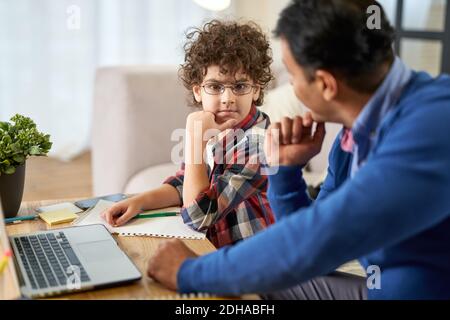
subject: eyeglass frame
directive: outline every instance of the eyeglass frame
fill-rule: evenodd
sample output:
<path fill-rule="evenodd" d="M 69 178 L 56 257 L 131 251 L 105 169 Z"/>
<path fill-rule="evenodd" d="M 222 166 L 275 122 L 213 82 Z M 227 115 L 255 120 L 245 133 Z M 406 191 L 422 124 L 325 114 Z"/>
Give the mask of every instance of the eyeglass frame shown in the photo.
<path fill-rule="evenodd" d="M 225 91 L 225 89 L 230 88 L 234 95 L 239 96 L 244 96 L 250 94 L 252 89 L 258 88 L 259 87 L 258 85 L 250 84 L 246 82 L 238 82 L 232 85 L 227 85 L 220 83 L 212 82 L 214 83 L 209 83 L 211 85 L 216 85 L 221 86 L 222 89 L 221 89 L 219 93 L 213 94 L 215 93 L 209 93 L 205 88 L 208 84 L 208 83 L 200 86 L 205 92 L 205 93 L 210 95 L 217 96 L 223 94 Z M 250 86 L 248 92 L 240 94 L 237 94 L 233 89 L 234 85 L 235 86 L 239 84 L 245 84 Z"/>

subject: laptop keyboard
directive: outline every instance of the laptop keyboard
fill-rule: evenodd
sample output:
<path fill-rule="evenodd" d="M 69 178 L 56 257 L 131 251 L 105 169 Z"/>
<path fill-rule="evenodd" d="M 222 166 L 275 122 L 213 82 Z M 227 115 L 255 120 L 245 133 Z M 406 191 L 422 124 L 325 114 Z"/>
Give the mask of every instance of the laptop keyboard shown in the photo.
<path fill-rule="evenodd" d="M 91 281 L 63 232 L 58 233 L 49 233 L 30 236 L 25 236 L 14 239 L 20 257 L 33 289 L 41 289 L 60 286 L 67 286 L 68 278 L 72 276 L 68 283 L 72 283 L 74 271 L 78 268 L 68 268 L 71 266 L 75 266 L 79 268 L 79 277 L 81 282 Z"/>

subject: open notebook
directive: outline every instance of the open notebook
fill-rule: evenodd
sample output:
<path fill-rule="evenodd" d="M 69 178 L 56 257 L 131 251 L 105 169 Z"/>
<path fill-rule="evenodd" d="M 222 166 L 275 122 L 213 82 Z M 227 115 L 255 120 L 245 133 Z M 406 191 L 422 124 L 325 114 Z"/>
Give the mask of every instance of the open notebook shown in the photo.
<path fill-rule="evenodd" d="M 119 227 L 112 227 L 99 215 L 105 210 L 115 204 L 114 202 L 100 200 L 94 207 L 88 210 L 72 223 L 72 224 L 77 226 L 95 224 L 103 224 L 111 233 L 115 233 L 124 236 L 148 236 L 173 238 L 192 239 L 205 239 L 205 233 L 198 232 L 185 225 L 180 215 L 174 216 L 140 219 L 133 219 L 123 226 Z M 146 214 L 156 212 L 163 211 L 167 212 L 180 211 L 180 207 L 174 207 L 148 211 L 145 212 Z"/>

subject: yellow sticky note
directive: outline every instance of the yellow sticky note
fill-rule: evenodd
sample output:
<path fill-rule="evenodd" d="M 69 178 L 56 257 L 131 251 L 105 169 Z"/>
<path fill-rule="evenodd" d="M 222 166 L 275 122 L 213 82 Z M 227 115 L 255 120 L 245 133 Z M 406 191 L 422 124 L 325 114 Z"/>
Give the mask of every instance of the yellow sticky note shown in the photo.
<path fill-rule="evenodd" d="M 61 209 L 63 210 L 59 210 L 41 213 L 40 212 L 39 217 L 51 226 L 58 224 L 71 222 L 77 218 L 78 218 L 78 215 L 74 214 L 74 213 L 67 209 Z"/>

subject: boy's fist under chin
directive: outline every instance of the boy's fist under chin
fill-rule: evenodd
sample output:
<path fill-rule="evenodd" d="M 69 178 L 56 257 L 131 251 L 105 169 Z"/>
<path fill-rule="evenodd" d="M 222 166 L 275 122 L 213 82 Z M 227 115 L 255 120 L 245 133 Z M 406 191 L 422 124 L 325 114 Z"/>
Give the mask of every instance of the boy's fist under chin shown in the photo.
<path fill-rule="evenodd" d="M 237 124 L 237 120 L 233 119 L 230 119 L 222 123 L 217 123 L 215 114 L 211 112 L 205 111 L 198 111 L 192 113 L 188 115 L 187 119 L 186 128 L 190 133 L 193 133 L 199 129 L 202 134 L 211 129 L 215 129 L 221 131 L 231 128 Z"/>

